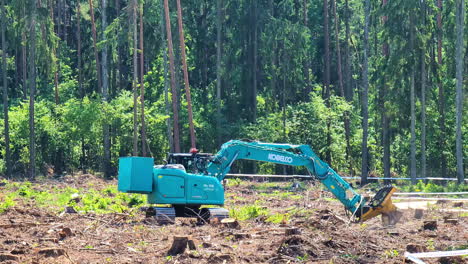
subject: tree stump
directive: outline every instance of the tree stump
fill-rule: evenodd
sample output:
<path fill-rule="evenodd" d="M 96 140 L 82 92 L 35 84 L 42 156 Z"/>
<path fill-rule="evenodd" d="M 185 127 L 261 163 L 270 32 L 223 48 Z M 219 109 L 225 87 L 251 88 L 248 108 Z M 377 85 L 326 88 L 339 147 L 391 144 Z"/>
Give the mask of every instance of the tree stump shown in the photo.
<path fill-rule="evenodd" d="M 187 242 L 187 244 L 190 250 L 196 250 L 196 247 L 194 241 L 191 239 L 190 238 Z"/>
<path fill-rule="evenodd" d="M 300 232 L 299 228 L 295 227 L 291 227 L 293 228 L 286 228 L 285 231 L 285 235 L 287 236 L 300 234 Z"/>
<path fill-rule="evenodd" d="M 167 253 L 168 256 L 173 256 L 184 253 L 188 243 L 188 237 L 175 237 L 174 236 L 172 245 L 171 247 Z"/>
<path fill-rule="evenodd" d="M 428 221 L 424 221 L 423 228 L 425 230 L 436 230 L 437 228 L 437 221 L 435 220 L 426 220 Z"/>
<path fill-rule="evenodd" d="M 422 219 L 422 218 L 424 214 L 424 210 L 422 209 L 415 209 L 414 218 L 417 219 Z"/>
<path fill-rule="evenodd" d="M 237 220 L 232 218 L 226 218 L 221 220 L 221 224 L 225 227 L 230 228 L 238 228 L 239 226 L 239 224 Z"/>

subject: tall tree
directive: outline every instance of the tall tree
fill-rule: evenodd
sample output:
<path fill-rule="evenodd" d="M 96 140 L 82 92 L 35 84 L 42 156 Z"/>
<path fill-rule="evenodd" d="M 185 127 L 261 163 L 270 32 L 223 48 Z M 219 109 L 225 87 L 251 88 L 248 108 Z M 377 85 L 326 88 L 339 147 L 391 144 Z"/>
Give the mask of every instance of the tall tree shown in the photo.
<path fill-rule="evenodd" d="M 361 181 L 361 185 L 367 184 L 368 168 L 368 121 L 369 117 L 368 110 L 368 89 L 369 85 L 368 76 L 368 62 L 369 40 L 369 31 L 370 9 L 370 0 L 366 0 L 365 3 L 364 28 L 363 58 L 363 69 L 362 78 L 363 82 L 362 84 L 363 88 L 362 97 L 362 125 L 363 129 L 362 142 L 362 154 Z"/>
<path fill-rule="evenodd" d="M 7 71 L 7 45 L 5 37 L 6 28 L 7 20 L 7 16 L 5 10 L 5 2 L 6 1 L 2 0 L 1 5 L 2 22 L 1 29 L 2 53 L 2 68 L 3 90 L 3 101 L 4 123 L 4 127 L 5 149 L 5 156 L 6 174 L 9 178 L 11 175 L 11 164 L 10 141 L 9 122 L 8 99 L 8 94 Z"/>
<path fill-rule="evenodd" d="M 411 71 L 410 76 L 410 93 L 411 123 L 410 127 L 411 132 L 410 147 L 410 177 L 413 184 L 417 183 L 416 182 L 416 137 L 415 124 L 416 120 L 415 107 L 415 77 L 416 67 L 414 57 L 414 23 L 413 18 L 414 17 L 410 16 L 410 55 L 411 53 L 410 62 Z"/>
<path fill-rule="evenodd" d="M 337 14 L 337 0 L 332 0 L 333 11 L 333 15 L 335 20 L 334 24 L 335 30 L 336 52 L 337 52 L 337 70 L 339 82 L 339 86 L 340 94 L 346 101 L 346 96 L 344 88 L 343 79 L 342 72 L 343 74 L 342 67 L 342 60 L 340 44 L 339 37 L 339 18 Z M 349 113 L 345 111 L 344 116 L 344 125 L 345 131 L 346 149 L 345 151 L 346 159 L 348 162 L 348 168 L 351 173 L 352 169 L 352 164 L 350 154 L 351 149 L 350 144 L 350 128 Z"/>
<path fill-rule="evenodd" d="M 426 119 L 426 74 L 427 76 L 426 69 L 426 46 L 424 42 L 420 49 L 421 55 L 420 61 L 421 67 L 421 179 L 426 177 Z M 421 28 L 421 33 L 423 36 L 425 32 L 424 29 L 426 25 L 426 4 L 424 0 L 422 2 L 422 11 L 423 25 Z"/>
<path fill-rule="evenodd" d="M 456 149 L 457 171 L 457 175 L 458 183 L 462 184 L 464 181 L 463 160 L 462 137 L 461 124 L 462 126 L 463 98 L 463 63 L 464 53 L 463 55 L 464 47 L 464 30 L 465 4 L 464 0 L 456 0 L 456 32 L 457 30 L 456 54 L 455 58 L 456 62 L 456 77 L 457 81 L 456 90 Z"/>
<path fill-rule="evenodd" d="M 100 62 L 98 53 L 97 44 L 97 37 L 95 21 L 94 15 L 93 0 L 89 0 L 89 4 L 91 19 L 92 31 L 93 43 L 94 51 L 96 66 L 97 73 L 98 87 L 98 92 L 102 92 L 102 78 Z"/>
<path fill-rule="evenodd" d="M 141 132 L 142 150 L 142 154 L 144 157 L 147 156 L 147 148 L 146 135 L 145 112 L 145 107 L 144 96 L 145 92 L 144 87 L 144 46 L 143 23 L 143 2 L 140 7 L 139 13 L 140 15 L 140 49 L 140 93 L 141 115 Z"/>
<path fill-rule="evenodd" d="M 171 123 L 172 121 L 170 115 L 170 104 L 168 96 L 169 90 L 168 72 L 167 65 L 168 67 L 167 49 L 167 45 L 165 33 L 165 9 L 163 8 L 164 4 L 163 5 L 164 0 L 161 0 L 161 23 L 160 21 L 161 29 L 161 38 L 163 57 L 163 63 L 164 85 L 164 91 L 165 109 L 166 115 L 170 116 L 166 120 L 166 125 L 167 129 L 166 131 L 169 144 L 170 152 L 174 152 L 174 146 L 172 133 L 171 128 Z"/>
<path fill-rule="evenodd" d="M 305 88 L 306 94 L 306 98 L 308 98 L 311 91 L 310 72 L 311 67 L 310 64 L 310 59 L 306 58 L 304 62 L 303 61 L 303 66 L 305 73 L 305 79 L 306 85 L 305 83 L 306 90 Z M 308 0 L 303 0 L 303 15 L 304 25 L 307 29 L 309 27 L 308 22 Z"/>
<path fill-rule="evenodd" d="M 27 65 L 27 49 L 26 45 L 27 39 L 26 34 L 27 30 L 23 30 L 21 34 L 22 40 L 21 38 L 22 56 L 22 72 L 23 84 L 22 82 L 23 88 L 23 100 L 27 100 Z M 22 17 L 26 17 L 25 4 L 26 6 L 25 2 L 22 2 L 21 13 Z M 24 26 L 26 29 L 26 25 Z"/>
<path fill-rule="evenodd" d="M 77 49 L 78 71 L 77 69 L 78 77 L 78 84 L 80 97 L 83 98 L 84 96 L 84 92 L 82 80 L 82 68 L 81 39 L 81 5 L 79 1 L 77 3 L 77 13 L 76 11 L 77 19 L 76 17 L 77 29 L 76 33 L 77 35 Z"/>
<path fill-rule="evenodd" d="M 442 62 L 443 64 L 442 55 L 442 30 L 443 32 L 442 23 L 442 0 L 438 0 L 437 29 L 437 49 L 438 67 L 437 71 L 438 75 L 439 97 L 439 111 L 440 115 L 439 122 L 440 129 L 439 144 L 439 148 L 441 167 L 441 173 L 440 171 L 442 177 L 447 177 L 447 164 L 445 152 L 445 144 L 446 146 L 445 137 L 446 137 L 445 132 L 446 131 L 445 126 L 445 94 L 443 85 L 442 80 Z"/>
<path fill-rule="evenodd" d="M 344 76 L 344 82 L 346 94 L 346 99 L 348 102 L 352 101 L 353 97 L 353 93 L 351 81 L 351 63 L 349 43 L 350 43 L 350 24 L 349 22 L 350 18 L 350 14 L 349 1 L 345 0 L 345 45 Z"/>
<path fill-rule="evenodd" d="M 251 4 L 252 12 L 252 25 L 253 29 L 252 36 L 252 53 L 253 57 L 252 70 L 252 95 L 251 99 L 252 109 L 252 121 L 256 123 L 257 115 L 257 106 L 258 82 L 257 78 L 258 62 L 258 26 L 257 1 L 256 0 L 252 0 Z M 256 164 L 253 165 L 256 167 Z"/>
<path fill-rule="evenodd" d="M 170 22 L 169 11 L 168 0 L 164 0 L 165 19 L 166 25 L 166 34 L 168 45 L 169 60 L 170 70 L 169 68 L 170 73 L 172 97 L 173 119 L 173 134 L 174 152 L 180 152 L 180 142 L 179 125 L 178 108 L 177 104 L 178 100 L 178 95 L 176 86 L 175 75 L 174 57 L 173 48 L 171 26 Z"/>
<path fill-rule="evenodd" d="M 329 44 L 330 40 L 329 33 L 328 0 L 323 0 L 323 9 L 324 31 L 324 43 L 325 53 L 324 62 L 325 66 L 324 77 L 324 96 L 326 101 L 327 107 L 331 108 L 330 107 L 330 67 L 330 49 Z M 327 146 L 331 146 L 331 125 L 329 121 L 327 123 Z M 331 152 L 330 147 L 328 147 L 326 153 L 326 161 L 331 165 Z"/>
<path fill-rule="evenodd" d="M 385 73 L 383 73 L 383 81 L 382 86 L 379 93 L 379 97 L 381 111 L 382 127 L 382 136 L 383 158 L 384 178 L 391 178 L 390 170 L 391 166 L 390 161 L 390 149 L 389 120 L 388 111 L 385 103 L 387 95 L 387 79 Z M 388 63 L 389 53 L 389 43 L 385 40 L 382 47 L 382 51 L 384 58 L 385 62 L 383 63 Z M 383 25 L 385 26 L 388 18 L 385 14 L 382 20 Z M 386 6 L 388 0 L 382 0 L 382 6 Z M 384 180 L 388 183 L 390 180 Z"/>
<path fill-rule="evenodd" d="M 138 110 L 137 112 L 138 106 L 137 94 L 138 88 L 138 66 L 137 61 L 138 45 L 137 36 L 138 32 L 137 27 L 137 18 L 138 0 L 133 0 L 132 5 L 132 11 L 133 45 L 133 102 L 134 103 L 133 108 L 133 156 L 138 156 Z"/>
<path fill-rule="evenodd" d="M 180 4 L 180 0 L 176 0 L 177 6 L 178 25 L 181 54 L 181 58 L 183 67 L 184 81 L 187 104 L 188 112 L 189 125 L 191 144 L 191 148 L 195 150 L 196 148 L 196 142 L 194 126 L 193 121 L 192 104 L 191 97 L 188 72 L 186 59 L 185 42 L 184 34 L 183 30 L 182 13 L 182 9 Z"/>
<path fill-rule="evenodd" d="M 102 93 L 104 103 L 107 103 L 109 99 L 109 84 L 108 65 L 108 61 L 107 57 L 108 53 L 106 32 L 107 26 L 107 16 L 106 12 L 107 8 L 107 0 L 102 0 L 101 12 L 102 40 L 103 44 L 102 49 Z M 106 122 L 104 122 L 103 127 L 103 146 L 104 150 L 103 165 L 103 170 L 105 178 L 110 178 L 111 171 L 110 164 L 111 160 L 110 145 L 110 137 L 109 124 Z"/>
<path fill-rule="evenodd" d="M 222 38 L 221 33 L 222 35 L 222 12 L 223 0 L 217 0 L 217 20 L 216 24 L 217 30 L 217 42 L 216 47 L 217 51 L 216 60 L 216 110 L 217 114 L 216 119 L 216 139 L 217 137 L 216 144 L 219 146 L 221 143 L 221 83 L 222 85 L 221 75 L 222 67 L 221 63 L 221 59 L 222 53 L 221 55 Z"/>
<path fill-rule="evenodd" d="M 37 4 L 36 0 L 33 0 L 33 4 L 31 6 L 30 22 L 29 26 L 30 34 L 30 40 L 29 38 L 30 45 L 29 60 L 30 58 L 29 66 L 30 64 L 29 73 L 29 86 L 30 91 L 29 98 L 29 163 L 29 175 L 31 179 L 34 179 L 36 175 L 36 154 L 35 131 L 35 122 L 34 118 L 35 108 L 36 78 L 36 14 Z"/>

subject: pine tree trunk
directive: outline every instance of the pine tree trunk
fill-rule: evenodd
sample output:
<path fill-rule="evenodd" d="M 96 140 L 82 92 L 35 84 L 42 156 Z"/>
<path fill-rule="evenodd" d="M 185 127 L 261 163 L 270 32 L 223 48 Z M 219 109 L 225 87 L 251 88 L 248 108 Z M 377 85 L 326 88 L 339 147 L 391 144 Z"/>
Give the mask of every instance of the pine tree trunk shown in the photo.
<path fill-rule="evenodd" d="M 147 147 L 146 136 L 145 115 L 145 111 L 144 96 L 145 92 L 144 87 L 144 46 L 143 23 L 143 4 L 141 5 L 139 15 L 140 13 L 140 92 L 141 114 L 141 133 L 142 149 L 142 153 L 143 157 L 147 157 Z"/>
<path fill-rule="evenodd" d="M 330 67 L 329 34 L 329 28 L 328 5 L 328 0 L 323 0 L 323 7 L 324 15 L 323 13 L 324 25 L 324 43 L 325 53 L 324 62 L 325 66 L 324 79 L 324 95 L 326 103 L 328 108 L 330 108 L 330 86 L 329 88 L 330 82 Z M 328 164 L 331 164 L 331 126 L 330 121 L 327 121 L 327 141 L 326 160 Z"/>
<path fill-rule="evenodd" d="M 81 44 L 81 5 L 79 1 L 77 4 L 77 17 L 76 21 L 77 25 L 77 44 L 78 74 L 78 82 L 80 98 L 82 99 L 84 96 L 84 92 L 82 80 L 82 65 Z"/>
<path fill-rule="evenodd" d="M 217 112 L 216 123 L 216 128 L 217 138 L 216 142 L 218 146 L 221 144 L 221 83 L 221 54 L 222 38 L 221 33 L 222 35 L 222 12 L 223 0 L 218 0 L 217 3 L 217 50 L 216 73 L 216 108 Z"/>
<path fill-rule="evenodd" d="M 191 97 L 189 82 L 188 69 L 186 60 L 185 41 L 183 29 L 182 14 L 182 9 L 180 4 L 180 0 L 176 0 L 177 5 L 178 25 L 179 33 L 179 37 L 181 53 L 181 57 L 183 69 L 186 98 L 187 102 L 188 114 L 189 127 L 190 131 L 191 147 L 192 149 L 196 149 L 196 140 L 193 121 L 193 117 Z"/>
<path fill-rule="evenodd" d="M 165 109 L 166 115 L 169 116 L 166 120 L 167 131 L 166 131 L 170 149 L 170 153 L 174 152 L 174 148 L 172 132 L 171 128 L 172 120 L 170 116 L 170 104 L 168 96 L 169 88 L 168 76 L 168 72 L 167 65 L 168 65 L 167 50 L 165 31 L 165 12 L 163 6 L 164 0 L 161 0 L 161 24 L 160 22 L 161 28 L 161 39 L 163 54 L 163 60 L 164 82 L 164 91 Z"/>
<path fill-rule="evenodd" d="M 27 56 L 26 41 L 27 43 L 26 33 L 24 30 L 22 33 L 22 65 L 23 85 L 23 100 L 26 100 L 27 98 L 27 87 L 28 89 L 27 80 L 27 61 L 26 59 L 28 55 Z M 26 15 L 25 6 L 24 5 L 22 11 L 22 16 L 25 17 L 26 17 Z"/>
<path fill-rule="evenodd" d="M 59 104 L 59 95 L 58 86 L 59 78 L 58 73 L 60 66 L 60 62 L 58 59 L 57 55 L 57 51 L 55 47 L 53 47 L 53 56 L 55 57 L 57 62 L 54 74 L 54 85 L 55 99 L 55 103 L 56 105 Z M 51 5 L 50 7 L 49 5 L 50 11 L 50 16 L 52 21 L 54 21 L 54 12 L 53 5 Z M 45 29 L 42 25 L 42 32 L 44 36 L 45 34 Z"/>
<path fill-rule="evenodd" d="M 100 65 L 98 52 L 97 47 L 97 38 L 95 21 L 94 17 L 93 0 L 89 0 L 90 12 L 91 17 L 92 31 L 93 43 L 95 59 L 97 72 L 98 88 L 98 93 L 102 93 L 102 78 L 101 69 Z"/>
<path fill-rule="evenodd" d="M 29 144 L 30 164 L 29 173 L 30 179 L 35 179 L 36 172 L 35 168 L 36 166 L 35 135 L 34 107 L 35 105 L 36 79 L 36 67 L 35 62 L 36 54 L 36 29 L 35 31 L 36 23 L 36 1 L 34 0 L 32 5 L 30 7 L 31 9 L 30 22 L 29 26 L 30 30 L 30 49 L 29 56 L 30 60 L 29 65 L 30 65 L 29 74 L 29 83 L 30 87 L 29 102 L 29 140 Z"/>
<path fill-rule="evenodd" d="M 102 94 L 104 103 L 107 103 L 109 100 L 109 83 L 108 68 L 107 53 L 108 53 L 106 41 L 107 40 L 106 36 L 105 31 L 107 27 L 107 15 L 106 17 L 107 2 L 106 0 L 102 0 L 101 18 L 102 28 L 102 39 L 104 43 L 102 47 Z M 103 165 L 104 178 L 110 178 L 111 171 L 110 164 L 111 155 L 110 152 L 110 131 L 109 124 L 105 121 L 103 125 L 103 146 L 104 150 Z"/>
<path fill-rule="evenodd" d="M 421 66 L 421 178 L 426 178 L 426 73 L 426 47 L 427 46 L 423 45 L 421 51 L 421 56 L 420 60 Z M 422 6 L 423 18 L 423 24 L 421 32 L 424 36 L 424 29 L 426 25 L 426 6 L 424 1 L 422 2 L 423 8 Z"/>
<path fill-rule="evenodd" d="M 348 0 L 346 0 L 345 3 L 345 31 L 346 36 L 345 47 L 345 61 L 344 80 L 346 99 L 349 102 L 351 102 L 353 98 L 353 91 L 351 83 L 351 67 L 350 50 L 349 46 L 350 38 L 350 27 L 349 22 L 350 16 L 350 12 Z"/>
<path fill-rule="evenodd" d="M 271 88 L 272 99 L 276 101 L 277 97 L 277 93 L 276 88 L 277 84 L 276 63 L 277 54 L 276 50 L 276 39 L 272 39 L 271 54 L 271 73 L 270 71 L 271 76 L 271 80 L 270 84 Z M 271 18 L 273 19 L 275 18 L 275 14 L 274 9 L 275 8 L 273 0 L 269 0 L 269 7 Z"/>
<path fill-rule="evenodd" d="M 138 93 L 138 67 L 137 56 L 138 50 L 137 31 L 138 33 L 137 26 L 137 12 L 138 4 L 137 0 L 133 0 L 132 10 L 133 42 L 133 104 L 134 102 L 133 110 L 133 156 L 138 156 L 138 110 L 137 112 L 138 106 L 138 99 L 137 101 Z"/>
<path fill-rule="evenodd" d="M 370 9 L 370 0 L 366 0 L 365 3 L 364 39 L 363 62 L 363 71 L 362 75 L 363 79 L 362 107 L 362 117 L 363 115 L 362 124 L 363 129 L 362 146 L 362 156 L 361 179 L 361 185 L 365 185 L 367 183 L 368 171 L 368 149 L 367 145 L 368 141 L 368 89 L 369 85 L 368 80 L 368 63 L 369 41 L 369 31 Z"/>
<path fill-rule="evenodd" d="M 305 97 L 306 101 L 309 97 L 310 93 L 312 89 L 311 87 L 310 76 L 310 71 L 311 67 L 310 64 L 310 60 L 308 56 L 307 57 L 306 55 L 304 63 L 303 61 L 303 66 L 305 73 L 305 83 L 306 81 L 305 88 L 305 92 L 306 92 Z M 308 27 L 308 0 L 303 0 L 303 13 L 304 25 L 307 29 Z"/>
<path fill-rule="evenodd" d="M 382 88 L 379 94 L 380 100 L 380 104 L 382 119 L 382 142 L 384 154 L 383 152 L 383 158 L 384 178 L 390 178 L 391 176 L 390 171 L 391 167 L 390 160 L 390 146 L 389 123 L 389 117 L 385 106 L 385 102 L 387 94 L 387 79 L 384 72 L 383 80 Z M 384 59 L 388 61 L 389 53 L 389 45 L 386 41 L 382 46 Z M 383 16 L 383 21 L 384 27 L 387 20 L 387 16 Z M 387 0 L 383 0 L 382 3 L 383 7 L 387 4 Z M 383 181 L 388 184 L 390 181 L 388 180 Z"/>
<path fill-rule="evenodd" d="M 463 144 L 461 127 L 463 119 L 462 120 L 463 104 L 463 62 L 464 54 L 463 56 L 464 46 L 464 29 L 465 5 L 464 0 L 456 0 L 456 32 L 457 30 L 456 54 L 455 58 L 456 62 L 456 77 L 457 81 L 456 90 L 456 149 L 457 171 L 457 175 L 458 183 L 460 184 L 464 183 L 463 158 L 463 152 L 462 148 Z"/>
<path fill-rule="evenodd" d="M 414 59 L 410 61 L 411 72 L 410 75 L 410 99 L 411 123 L 410 128 L 411 132 L 410 147 L 410 177 L 413 184 L 416 184 L 416 143 L 415 124 L 416 120 L 415 107 L 415 80 L 416 62 Z M 410 50 L 411 54 L 413 54 L 412 58 L 414 58 L 414 26 L 413 17 L 410 17 Z"/>
<path fill-rule="evenodd" d="M 178 95 L 176 87 L 175 74 L 174 58 L 172 38 L 170 19 L 169 15 L 169 11 L 168 0 L 164 0 L 164 4 L 166 28 L 166 33 L 168 44 L 169 61 L 170 69 L 172 98 L 173 118 L 173 134 L 174 152 L 180 152 L 180 140 L 179 125 L 178 106 L 177 101 L 178 103 Z"/>
<path fill-rule="evenodd" d="M 252 74 L 252 96 L 251 100 L 252 108 L 252 121 L 256 123 L 257 115 L 257 98 L 258 88 L 257 90 L 258 83 L 257 79 L 258 57 L 258 42 L 257 38 L 258 34 L 257 11 L 257 0 L 253 0 L 252 4 L 253 14 L 253 34 L 252 38 L 253 46 L 252 44 L 253 52 L 252 50 L 253 55 Z M 256 168 L 256 162 L 253 167 Z"/>
<path fill-rule="evenodd" d="M 9 123 L 8 100 L 8 94 L 7 71 L 7 61 L 6 63 L 7 55 L 7 45 L 5 37 L 6 27 L 7 22 L 6 19 L 5 4 L 4 0 L 2 0 L 1 5 L 2 21 L 1 30 L 2 52 L 2 68 L 3 90 L 3 101 L 4 123 L 5 150 L 5 153 L 6 176 L 9 177 L 11 176 L 10 140 L 9 127 Z"/>
<path fill-rule="evenodd" d="M 446 135 L 445 134 L 446 129 L 445 128 L 445 101 L 444 88 L 442 82 L 442 29 L 443 31 L 442 24 L 442 0 L 438 0 L 438 8 L 437 23 L 438 29 L 437 38 L 438 48 L 437 46 L 438 58 L 438 76 L 439 80 L 438 84 L 439 88 L 439 111 L 440 115 L 439 122 L 440 129 L 439 144 L 439 149 L 441 165 L 441 177 L 447 177 L 447 165 L 446 156 L 444 153 L 446 144 L 445 139 Z"/>

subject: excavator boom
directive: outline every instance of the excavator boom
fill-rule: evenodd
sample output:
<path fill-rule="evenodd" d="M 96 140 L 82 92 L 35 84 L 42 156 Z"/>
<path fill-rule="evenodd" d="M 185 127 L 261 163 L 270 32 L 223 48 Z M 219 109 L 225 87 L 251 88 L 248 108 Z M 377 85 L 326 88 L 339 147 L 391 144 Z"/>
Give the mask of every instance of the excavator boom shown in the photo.
<path fill-rule="evenodd" d="M 378 191 L 375 197 L 368 201 L 363 196 L 359 194 L 336 172 L 325 162 L 320 159 L 308 145 L 296 145 L 241 141 L 237 140 L 231 140 L 223 145 L 218 153 L 213 157 L 211 162 L 207 168 L 207 176 L 214 176 L 221 182 L 230 169 L 235 160 L 243 159 L 268 162 L 285 165 L 296 166 L 304 166 L 335 196 L 356 219 L 363 221 L 370 219 L 379 215 L 386 217 L 389 224 L 393 224 L 398 220 L 399 216 L 391 200 L 391 195 L 396 191 L 395 187 L 389 186 L 385 187 Z"/>

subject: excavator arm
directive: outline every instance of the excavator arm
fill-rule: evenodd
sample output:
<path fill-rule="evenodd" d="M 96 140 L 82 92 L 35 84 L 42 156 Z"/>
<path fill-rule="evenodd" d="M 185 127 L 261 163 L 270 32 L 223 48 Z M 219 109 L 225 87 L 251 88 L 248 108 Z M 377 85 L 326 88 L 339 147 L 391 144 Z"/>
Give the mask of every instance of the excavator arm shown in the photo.
<path fill-rule="evenodd" d="M 364 221 L 379 215 L 383 216 L 384 221 L 393 224 L 397 222 L 400 214 L 396 212 L 396 208 L 391 201 L 391 196 L 396 189 L 390 186 L 385 187 L 378 191 L 374 197 L 370 200 L 355 192 L 348 182 L 347 182 L 325 162 L 318 157 L 308 145 L 296 145 L 241 141 L 237 140 L 232 140 L 222 145 L 221 149 L 212 159 L 208 165 L 205 174 L 215 177 L 220 181 L 223 180 L 234 162 L 241 159 L 259 161 L 270 162 L 278 164 L 294 166 L 304 166 L 335 196 L 356 219 Z"/>

